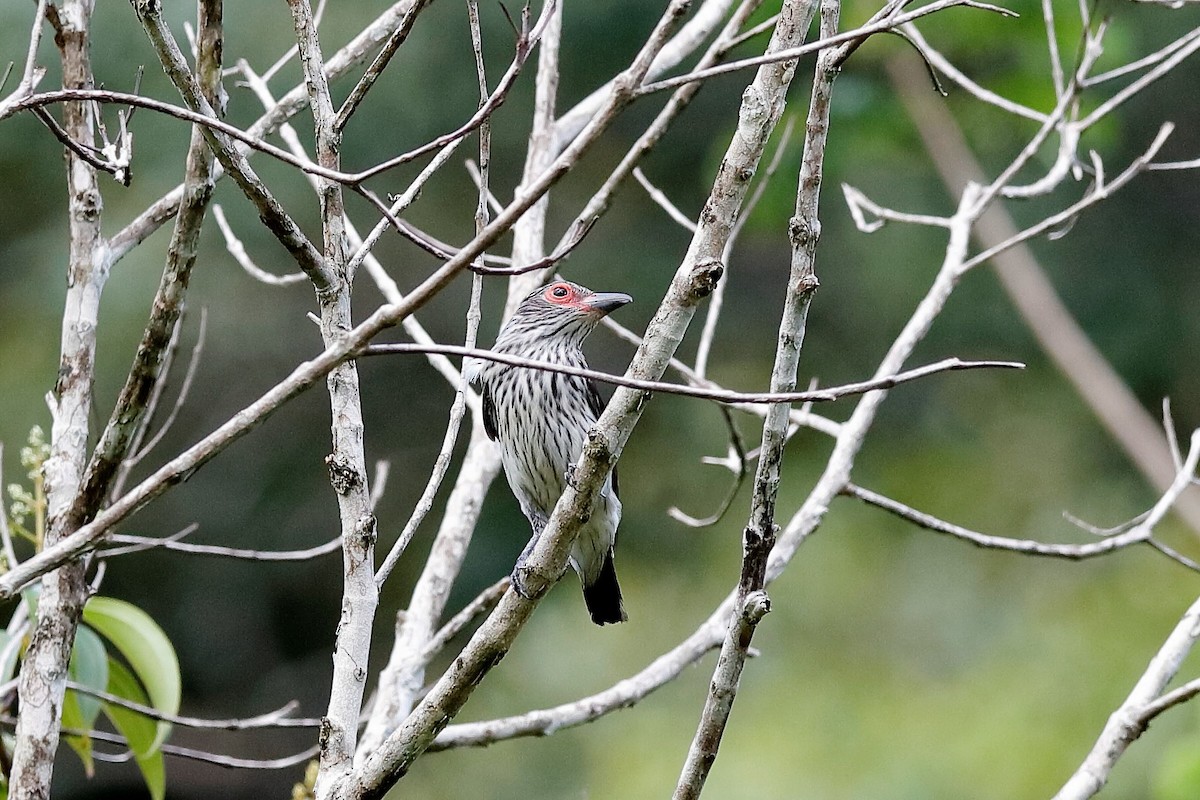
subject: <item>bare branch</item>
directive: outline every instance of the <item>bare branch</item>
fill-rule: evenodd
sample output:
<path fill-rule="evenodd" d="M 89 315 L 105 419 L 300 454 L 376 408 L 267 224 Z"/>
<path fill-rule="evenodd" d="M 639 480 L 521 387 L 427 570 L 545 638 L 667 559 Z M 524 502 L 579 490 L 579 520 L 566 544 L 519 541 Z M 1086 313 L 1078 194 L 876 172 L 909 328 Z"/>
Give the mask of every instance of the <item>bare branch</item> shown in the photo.
<path fill-rule="evenodd" d="M 741 570 L 726 633 L 697 727 L 674 791 L 674 800 L 698 800 L 714 763 L 736 697 L 740 678 L 756 627 L 771 607 L 765 589 L 767 563 L 776 541 L 775 507 L 780 481 L 781 463 L 789 425 L 789 406 L 780 402 L 767 408 L 748 521 L 743 532 Z M 779 393 L 791 392 L 796 386 L 809 306 L 819 284 L 815 271 L 815 253 L 820 227 L 818 212 L 833 82 L 838 72 L 837 61 L 845 56 L 834 48 L 820 53 L 815 66 L 794 215 L 787 225 L 792 249 L 790 267 L 771 378 L 771 391 Z M 840 0 L 822 0 L 820 8 L 820 36 L 827 37 L 836 33 L 840 15 Z M 781 10 L 780 25 L 792 24 L 811 14 L 809 8 L 785 3 Z"/>
<path fill-rule="evenodd" d="M 327 383 L 331 415 L 332 451 L 325 459 L 338 508 L 343 560 L 341 613 L 336 630 L 331 687 L 319 737 L 320 754 L 315 793 L 320 798 L 328 797 L 330 788 L 349 770 L 355 752 L 371 642 L 371 634 L 378 601 L 378 590 L 372 578 L 377 525 L 372 506 L 364 442 L 364 424 L 357 366 L 353 360 L 343 360 L 331 369 Z M 323 240 L 322 268 L 334 281 L 323 283 L 311 274 L 321 311 L 321 335 L 326 347 L 335 346 L 353 325 L 347 258 L 346 219 L 342 186 L 334 180 L 318 179 L 315 187 L 320 203 Z M 337 116 L 333 106 L 316 25 L 309 0 L 289 0 L 300 59 L 310 95 L 317 161 L 325 168 L 338 170 L 341 163 L 341 132 L 335 128 Z"/>
<path fill-rule="evenodd" d="M 307 280 L 306 273 L 298 272 L 281 275 L 275 275 L 259 268 L 250 257 L 240 239 L 236 236 L 228 222 L 221 205 L 214 204 L 212 210 L 214 218 L 224 238 L 228 252 L 250 277 L 262 283 L 269 285 L 281 286 L 290 285 Z"/>
<path fill-rule="evenodd" d="M 281 551 L 269 550 L 260 550 L 212 545 L 194 544 L 167 539 L 121 534 L 113 534 L 106 539 L 113 543 L 133 546 L 139 549 L 158 548 L 177 552 L 263 562 L 287 562 L 306 561 L 336 552 L 341 546 L 341 535 L 321 544 L 307 549 Z M 102 554 L 111 555 L 106 549 Z"/>
<path fill-rule="evenodd" d="M 133 452 L 122 463 L 117 476 L 113 482 L 110 496 L 119 496 L 130 471 L 139 463 L 157 446 L 172 427 L 188 397 L 197 372 L 206 340 L 207 330 L 207 310 L 202 308 L 196 341 L 192 348 L 187 369 L 172 408 L 168 415 L 152 438 L 143 445 L 142 439 L 161 396 L 161 392 L 165 390 L 166 380 L 161 378 L 154 387 L 155 394 L 148 406 L 148 411 L 144 418 L 144 426 L 134 438 L 130 448 Z M 172 339 L 177 337 L 182 324 L 181 316 Z M 169 365 L 164 363 L 164 378 Z M 169 359 L 172 351 L 168 350 Z"/>
<path fill-rule="evenodd" d="M 402 343 L 369 345 L 356 355 L 365 356 L 431 352 L 475 358 L 526 368 L 561 373 L 646 392 L 660 392 L 709 400 L 732 405 L 741 403 L 766 404 L 804 402 L 829 402 L 848 396 L 889 388 L 940 372 L 973 369 L 1023 369 L 1025 365 L 1019 362 L 1003 361 L 966 361 L 956 358 L 946 359 L 892 375 L 840 386 L 803 391 L 753 393 L 682 385 L 618 375 L 551 362 L 540 361 L 488 350 L 470 349 L 454 345 L 423 345 Z"/>
<path fill-rule="evenodd" d="M 696 223 L 682 212 L 662 191 L 652 184 L 639 167 L 635 167 L 632 174 L 654 202 L 662 208 L 672 220 L 688 231 L 694 233 L 696 229 Z"/>
<path fill-rule="evenodd" d="M 426 664 L 447 646 L 452 639 L 460 633 L 476 618 L 491 611 L 509 587 L 509 578 L 506 576 L 484 590 L 466 606 L 443 625 L 429 641 L 417 658 Z"/>
<path fill-rule="evenodd" d="M 1200 28 L 1197 28 L 1161 50 L 1168 55 L 1155 63 L 1154 68 L 1123 88 L 1077 123 L 1081 129 L 1087 129 L 1115 110 L 1148 86 L 1170 72 L 1180 63 L 1200 48 Z"/>
<path fill-rule="evenodd" d="M 465 411 L 468 383 L 466 375 L 462 374 L 459 379 L 442 445 L 424 490 L 408 521 L 375 576 L 376 585 L 381 588 L 410 542 L 419 526 L 432 508 L 434 499 L 447 472 Z M 487 197 L 490 156 L 490 123 L 485 119 L 480 128 L 480 196 L 476 211 L 476 234 L 480 233 L 486 226 L 488 219 Z M 477 4 L 472 0 L 468 0 L 468 13 L 480 95 L 479 105 L 481 109 L 488 103 L 487 81 L 482 51 L 481 35 Z M 464 347 L 475 348 L 481 315 L 480 306 L 482 290 L 482 278 L 476 273 L 472 278 L 471 294 L 466 316 L 467 322 Z M 482 266 L 482 256 L 476 267 Z"/>
<path fill-rule="evenodd" d="M 1099 541 L 1082 544 L 1050 544 L 1024 539 L 1017 539 L 983 534 L 942 520 L 892 499 L 848 482 L 842 492 L 890 512 L 925 529 L 950 535 L 983 548 L 997 549 L 1032 555 L 1046 556 L 1074 560 L 1082 560 L 1103 555 L 1138 544 L 1152 544 L 1151 530 L 1139 524 L 1126 531 L 1112 535 Z M 1195 568 L 1188 560 L 1181 560 L 1168 553 L 1168 556 L 1190 568 Z"/>
<path fill-rule="evenodd" d="M 937 0 L 916 10 L 862 26 L 858 28 L 781 51 L 731 62 L 717 66 L 699 69 L 683 75 L 642 85 L 636 92 L 640 96 L 676 87 L 686 84 L 753 67 L 795 59 L 814 52 L 862 39 L 876 33 L 883 32 L 944 9 L 959 6 L 984 10 L 1007 16 L 1017 16 L 1012 10 L 974 0 Z"/>
<path fill-rule="evenodd" d="M 100 301 L 108 275 L 101 224 L 103 204 L 95 168 L 69 151 L 66 166 L 68 257 L 65 273 L 67 287 L 62 317 L 60 355 L 54 392 L 48 397 L 53 418 L 49 458 L 43 463 L 47 516 L 44 545 L 50 548 L 71 537 L 81 521 L 75 512 L 77 494 L 83 485 L 87 463 Z M 22 697 L 7 789 L 12 797 L 49 797 L 68 665 L 82 607 L 88 596 L 85 561 L 80 560 L 50 572 L 42 581 L 38 612 L 18 678 Z M 72 88 L 92 85 L 90 24 L 93 5 L 89 0 L 63 0 L 62 35 L 55 39 L 59 47 L 63 86 Z M 89 104 L 74 102 L 63 106 L 63 127 L 69 139 L 88 145 L 94 141 L 95 121 Z M 48 6 L 39 3 L 38 10 L 44 12 Z M 7 575 L 25 565 L 14 565 Z"/>
<path fill-rule="evenodd" d="M 1165 696 L 1163 692 L 1200 636 L 1200 600 L 1196 600 L 1184 614 L 1137 682 L 1128 697 L 1110 717 L 1093 748 L 1077 770 L 1055 796 L 1055 800 L 1081 800 L 1092 797 L 1104 786 L 1112 769 L 1130 744 L 1138 738 L 1156 715 L 1196 694 L 1195 681 Z M 1192 433 L 1188 457 L 1168 492 L 1163 496 L 1140 527 L 1150 530 L 1162 517 L 1195 475 L 1200 456 L 1200 428 Z"/>
<path fill-rule="evenodd" d="M 193 728 L 237 731 L 267 728 L 314 728 L 319 726 L 321 720 L 313 718 L 294 718 L 289 715 L 298 708 L 299 703 L 294 700 L 275 710 L 261 715 L 246 718 L 210 719 L 170 714 L 166 714 L 154 708 L 69 680 L 66 685 L 74 691 L 96 698 L 113 705 L 133 711 L 147 718 Z"/>
<path fill-rule="evenodd" d="M 1027 245 L 1019 243 L 992 258 L 1002 286 L 1043 349 L 1157 491 L 1165 490 L 1175 475 L 1161 429 L 1074 319 Z M 920 79 L 916 71 L 901 60 L 889 62 L 888 70 L 944 182 L 952 193 L 958 193 L 967 182 L 984 182 L 983 172 L 943 104 L 931 101 L 918 87 Z M 1002 205 L 994 204 L 980 216 L 974 235 L 984 248 L 1015 240 L 1019 230 Z M 1200 531 L 1200 504 L 1186 495 L 1177 508 L 1194 530 Z"/>
<path fill-rule="evenodd" d="M 569 703 L 505 718 L 451 725 L 441 732 L 429 750 L 434 751 L 464 747 L 478 747 L 513 738 L 551 735 L 560 730 L 588 723 L 615 711 L 631 707 L 662 686 L 674 680 L 688 667 L 719 646 L 722 639 L 731 601 L 727 599 L 698 629 L 677 646 L 660 656 L 641 671 L 600 692 Z"/>
<path fill-rule="evenodd" d="M 225 171 L 230 174 L 257 209 L 264 223 L 312 280 L 319 293 L 335 289 L 337 278 L 324 263 L 320 254 L 253 170 L 248 161 L 225 132 L 212 125 L 201 127 L 208 144 Z M 135 10 L 166 72 L 190 109 L 201 116 L 215 119 L 218 115 L 205 97 L 164 21 L 158 4 L 139 0 L 135 5 Z"/>
<path fill-rule="evenodd" d="M 1003 251 L 1048 231 L 1054 230 L 1075 217 L 1084 210 L 1107 198 L 1147 168 L 1175 128 L 1171 123 L 1164 123 L 1155 138 L 1144 152 L 1111 181 L 1106 183 L 1099 179 L 1085 196 L 1061 211 L 1048 217 L 1003 241 L 991 246 L 965 262 L 963 266 L 964 271 L 987 261 Z"/>
<path fill-rule="evenodd" d="M 873 233 L 884 227 L 888 221 L 936 227 L 949 227 L 951 223 L 950 218 L 899 212 L 882 206 L 871 200 L 859 190 L 843 182 L 842 188 L 845 201 L 858 230 L 864 233 Z M 873 218 L 868 219 L 865 212 L 869 212 Z"/>
<path fill-rule="evenodd" d="M 1084 88 L 1095 86 L 1116 79 L 1158 63 L 1192 43 L 1200 34 L 1200 28 L 1194 28 L 1183 36 L 1161 49 L 1149 55 L 1100 74 L 1081 78 L 1081 84 Z"/>
<path fill-rule="evenodd" d="M 406 11 L 399 24 L 391 33 L 380 51 L 351 91 L 339 109 L 333 123 L 333 130 L 342 131 L 375 82 L 386 68 L 392 57 L 407 38 L 419 13 L 428 5 L 429 0 L 414 0 Z"/>

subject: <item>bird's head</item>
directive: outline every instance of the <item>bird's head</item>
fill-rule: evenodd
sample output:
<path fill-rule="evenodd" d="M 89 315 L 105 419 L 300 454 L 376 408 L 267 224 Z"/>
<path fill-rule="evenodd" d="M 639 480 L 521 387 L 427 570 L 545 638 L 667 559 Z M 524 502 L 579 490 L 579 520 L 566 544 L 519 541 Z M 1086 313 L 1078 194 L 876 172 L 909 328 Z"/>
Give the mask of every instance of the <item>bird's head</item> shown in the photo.
<path fill-rule="evenodd" d="M 566 281 L 557 281 L 538 289 L 524 298 L 498 338 L 497 347 L 522 341 L 554 341 L 580 344 L 602 318 L 614 310 L 632 301 L 630 295 L 613 292 L 594 292 L 580 285 Z"/>

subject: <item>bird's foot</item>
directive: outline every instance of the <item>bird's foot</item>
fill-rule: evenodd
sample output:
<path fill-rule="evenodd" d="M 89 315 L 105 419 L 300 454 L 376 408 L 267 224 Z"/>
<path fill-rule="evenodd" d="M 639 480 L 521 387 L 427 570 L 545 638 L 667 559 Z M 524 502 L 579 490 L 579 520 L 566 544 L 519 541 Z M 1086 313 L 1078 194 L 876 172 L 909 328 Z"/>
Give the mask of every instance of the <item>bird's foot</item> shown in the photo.
<path fill-rule="evenodd" d="M 528 568 L 521 559 L 513 569 L 510 575 L 510 586 L 517 594 L 526 599 L 532 599 L 531 593 L 527 589 L 526 575 L 528 572 Z"/>
<path fill-rule="evenodd" d="M 570 464 L 565 471 L 565 483 L 572 488 L 577 490 L 578 486 L 575 479 L 575 464 Z"/>

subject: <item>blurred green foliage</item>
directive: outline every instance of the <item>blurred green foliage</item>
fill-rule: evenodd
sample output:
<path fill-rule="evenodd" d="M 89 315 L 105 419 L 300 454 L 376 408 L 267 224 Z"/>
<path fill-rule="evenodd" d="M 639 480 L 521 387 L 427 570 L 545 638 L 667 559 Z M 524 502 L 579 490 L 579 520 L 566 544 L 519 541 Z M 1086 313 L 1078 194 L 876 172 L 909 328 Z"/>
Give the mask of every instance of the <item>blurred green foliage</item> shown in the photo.
<path fill-rule="evenodd" d="M 1049 796 L 1073 770 L 1200 584 L 1194 575 L 1147 551 L 1077 564 L 978 551 L 842 499 L 777 585 L 706 795 L 714 798 L 989 799 Z M 964 281 L 915 360 L 952 355 L 1026 360 L 1026 372 L 948 374 L 894 390 L 856 466 L 856 481 L 935 514 L 988 532 L 1053 541 L 1085 539 L 1060 517 L 1063 510 L 1107 526 L 1147 509 L 1155 496 L 1042 354 L 986 268 Z M 575 591 L 557 590 L 463 713 L 470 720 L 568 701 L 634 673 L 693 629 L 736 581 L 746 491 L 720 526 L 697 532 L 668 519 L 669 505 L 705 515 L 729 478 L 698 459 L 727 449 L 721 416 L 707 404 L 660 395 L 649 406 L 621 461 L 625 511 L 619 560 L 631 622 L 604 631 L 588 624 Z M 818 266 L 822 286 L 810 315 L 802 372 L 827 384 L 866 377 L 927 287 L 945 247 L 941 232 L 893 226 L 869 236 L 855 231 L 837 189 L 842 181 L 900 209 L 941 215 L 953 208 L 881 66 L 909 49 L 898 37 L 877 37 L 855 54 L 835 86 Z M 260 713 L 297 697 L 306 716 L 324 711 L 341 582 L 337 556 L 309 564 L 255 565 L 152 552 L 113 562 L 103 590 L 149 611 L 178 650 L 187 713 L 224 717 Z M 1149 409 L 1170 395 L 1181 430 L 1200 424 L 1197 185 L 1194 173 L 1152 173 L 1080 218 L 1066 238 L 1032 245 L 1072 312 Z M 665 796 L 676 779 L 710 677 L 711 657 L 633 709 L 551 737 L 422 758 L 396 796 L 609 799 Z M 16 447 L 35 423 L 50 428 L 43 397 L 54 383 L 67 249 L 61 148 L 30 115 L 0 124 L 0 432 L 7 480 L 21 473 Z M 306 547 L 334 536 L 338 522 L 322 459 L 328 449 L 328 402 L 318 388 L 290 404 L 182 485 L 124 524 L 126 533 L 165 535 L 198 521 L 193 540 L 267 549 Z M 320 349 L 311 289 L 263 287 L 243 275 L 209 225 L 190 295 L 185 351 L 206 308 L 209 332 L 192 397 L 143 473 L 208 432 Z M 453 128 L 474 111 L 476 89 L 462 4 L 442 2 L 430 8 L 346 133 L 345 166 L 365 167 Z M 769 374 L 800 152 L 793 145 L 733 255 L 711 376 L 729 387 L 762 388 Z M 419 359 L 362 362 L 368 457 L 392 460 L 392 479 L 379 511 L 381 545 L 389 546 L 419 494 L 441 439 L 451 390 Z M 638 302 L 619 315 L 634 330 L 645 326 L 689 238 L 632 185 L 563 268 L 588 286 L 632 292 Z M 1039 3 L 1016 0 L 1017 20 L 956 8 L 922 22 L 924 35 L 983 85 L 1042 110 L 1054 104 Z M 730 134 L 745 73 L 712 81 L 644 166 L 648 175 L 688 214 L 698 213 Z M 662 4 L 608 0 L 566 6 L 560 109 L 571 106 L 629 60 Z M 139 338 L 168 239 L 162 231 L 116 266 L 105 292 L 97 362 L 95 427 L 105 420 Z M 1194 58 L 1084 138 L 1114 171 L 1142 150 L 1164 119 L 1179 125 L 1164 156 L 1192 159 L 1200 148 Z M 1165 800 L 1195 796 L 1197 711 L 1185 708 L 1162 717 L 1116 768 L 1106 797 Z M 112 234 L 181 179 L 187 126 L 143 111 L 137 114 L 133 186 L 104 185 L 105 229 Z M 126 3 L 99 3 L 95 24 L 97 81 L 128 90 L 144 63 L 144 93 L 176 100 Z M 507 572 L 528 530 L 502 480 L 491 493 L 452 607 Z M 1105 0 L 1096 13 L 1112 16 L 1102 69 L 1152 51 L 1197 23 L 1196 12 Z M 554 239 L 666 98 L 640 100 L 553 194 L 550 235 Z M 260 72 L 290 45 L 292 25 L 282 2 L 227 2 L 227 63 L 246 57 Z M 304 772 L 251 773 L 172 761 L 169 797 L 283 797 Z M 986 169 L 1005 165 L 1034 130 L 951 87 L 947 102 Z M 450 242 L 471 232 L 474 189 L 461 165 L 450 166 L 425 190 L 410 219 Z M 504 198 L 520 175 L 532 93 L 531 68 L 493 122 L 493 188 Z M 801 503 L 830 450 L 825 436 L 802 431 L 789 450 L 778 508 L 786 516 Z M 172 742 L 269 758 L 305 748 L 310 733 L 219 735 L 176 728 Z M 91 782 L 65 757 L 56 772 L 61 797 L 125 797 L 142 790 L 135 765 L 102 765 Z M 279 273 L 293 269 L 234 187 L 221 183 L 215 195 L 260 266 Z M 404 604 L 437 521 L 434 513 L 383 593 L 372 672 L 387 654 L 392 615 Z M 318 208 L 303 179 L 261 156 L 255 166 L 314 237 Z M 443 342 L 462 338 L 465 279 L 423 309 L 420 320 Z M 403 287 L 413 287 L 436 263 L 391 236 L 376 251 Z M 328 52 L 385 7 L 374 0 L 331 8 L 321 33 Z M 0 6 L 0 60 L 23 62 L 31 3 Z M 497 2 L 481 4 L 492 81 L 510 56 L 512 38 Z M 1069 62 L 1078 47 L 1077 4 L 1056 1 L 1060 45 Z M 600 334 L 590 344 L 594 366 L 619 370 L 632 350 Z M 229 121 L 246 126 L 260 113 L 253 95 L 230 79 Z M 501 280 L 486 283 L 483 342 L 495 332 L 504 291 Z M 1171 520 L 1163 538 L 1196 556 L 1195 534 Z M 1011 205 L 1016 219 L 1030 222 L 1066 199 Z M 877 4 L 850 0 L 842 11 L 843 27 L 868 18 Z M 378 192 L 401 191 L 419 165 L 379 178 Z M 791 112 L 803 122 L 808 61 L 797 75 Z M 379 300 L 375 289 L 361 277 L 356 306 L 362 316 Z M 194 10 L 187 2 L 166 4 L 178 35 Z M 40 50 L 49 89 L 58 77 L 52 40 Z M 300 79 L 294 60 L 271 84 L 280 94 Z M 373 212 L 354 198 L 349 211 L 366 228 Z M 739 420 L 748 441 L 758 438 L 753 419 Z M 841 420 L 851 404 L 821 409 Z M 1052 162 L 1047 148 L 1030 175 Z"/>

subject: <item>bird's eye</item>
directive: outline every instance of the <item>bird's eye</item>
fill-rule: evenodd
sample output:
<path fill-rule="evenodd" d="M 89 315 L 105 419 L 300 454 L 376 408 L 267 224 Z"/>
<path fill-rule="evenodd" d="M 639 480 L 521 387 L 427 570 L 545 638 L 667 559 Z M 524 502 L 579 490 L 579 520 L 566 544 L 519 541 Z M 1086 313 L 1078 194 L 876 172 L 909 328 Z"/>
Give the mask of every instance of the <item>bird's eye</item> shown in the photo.
<path fill-rule="evenodd" d="M 569 293 L 569 289 L 564 286 L 560 285 L 554 287 L 551 292 L 554 297 L 559 298 L 565 298 Z"/>

